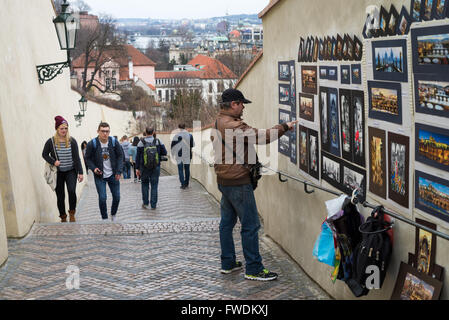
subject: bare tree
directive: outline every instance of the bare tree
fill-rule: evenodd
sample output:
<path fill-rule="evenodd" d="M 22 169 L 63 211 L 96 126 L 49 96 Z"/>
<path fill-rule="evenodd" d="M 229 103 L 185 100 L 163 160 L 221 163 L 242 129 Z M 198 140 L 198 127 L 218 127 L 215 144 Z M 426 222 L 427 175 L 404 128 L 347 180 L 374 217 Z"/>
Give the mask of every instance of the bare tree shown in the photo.
<path fill-rule="evenodd" d="M 81 0 L 77 0 L 75 1 L 67 1 L 67 3 L 71 6 L 68 8 L 71 8 L 72 12 L 86 11 L 90 11 L 92 9 L 91 8 L 85 1 Z M 61 6 L 64 2 L 64 0 L 53 0 L 53 1 L 56 11 L 57 14 L 61 13 Z"/>

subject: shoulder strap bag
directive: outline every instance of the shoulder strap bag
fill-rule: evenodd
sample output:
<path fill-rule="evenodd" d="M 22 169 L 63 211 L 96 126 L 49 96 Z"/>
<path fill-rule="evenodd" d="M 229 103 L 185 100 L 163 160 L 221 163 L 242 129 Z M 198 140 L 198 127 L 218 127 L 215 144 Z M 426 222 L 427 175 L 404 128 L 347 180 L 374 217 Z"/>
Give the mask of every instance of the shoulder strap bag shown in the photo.
<path fill-rule="evenodd" d="M 54 165 L 52 165 L 45 161 L 44 177 L 47 183 L 53 191 L 55 191 L 57 182 L 57 167 Z M 57 161 L 59 161 L 55 147 L 54 142 L 52 137 L 51 139 L 54 153 Z"/>

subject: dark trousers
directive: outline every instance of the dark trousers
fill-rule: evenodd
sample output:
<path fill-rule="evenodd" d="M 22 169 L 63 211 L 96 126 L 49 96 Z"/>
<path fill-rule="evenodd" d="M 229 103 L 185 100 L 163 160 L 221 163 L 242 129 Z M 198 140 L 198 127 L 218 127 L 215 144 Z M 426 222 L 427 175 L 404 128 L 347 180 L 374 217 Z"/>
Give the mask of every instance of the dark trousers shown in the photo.
<path fill-rule="evenodd" d="M 57 198 L 57 204 L 60 216 L 61 217 L 66 215 L 65 200 L 65 184 L 67 187 L 69 199 L 69 210 L 75 210 L 77 201 L 76 191 L 77 175 L 76 171 L 74 169 L 66 172 L 57 171 L 57 182 L 55 191 Z"/>
<path fill-rule="evenodd" d="M 99 197 L 99 206 L 102 219 L 108 219 L 107 208 L 107 202 L 106 184 L 108 184 L 110 190 L 112 195 L 112 200 L 111 213 L 112 216 L 116 215 L 119 206 L 120 200 L 120 182 L 115 179 L 115 174 L 105 179 L 101 178 L 94 174 L 96 187 Z"/>
<path fill-rule="evenodd" d="M 141 179 L 141 187 L 143 203 L 145 205 L 151 204 L 151 208 L 156 208 L 157 203 L 158 199 L 158 185 L 160 173 L 160 166 L 155 167 L 157 168 L 145 173 Z M 151 186 L 151 195 L 150 192 L 150 184 Z"/>
<path fill-rule="evenodd" d="M 178 164 L 178 169 L 179 179 L 182 186 L 187 186 L 189 185 L 190 175 L 190 163 L 184 163 L 182 162 Z M 184 173 L 185 171 L 185 175 Z"/>

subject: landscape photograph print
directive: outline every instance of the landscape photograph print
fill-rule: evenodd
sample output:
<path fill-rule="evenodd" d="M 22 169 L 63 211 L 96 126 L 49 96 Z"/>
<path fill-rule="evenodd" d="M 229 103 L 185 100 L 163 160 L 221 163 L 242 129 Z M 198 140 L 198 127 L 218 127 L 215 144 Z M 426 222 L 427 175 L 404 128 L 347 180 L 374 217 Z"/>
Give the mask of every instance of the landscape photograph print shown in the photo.
<path fill-rule="evenodd" d="M 308 130 L 307 128 L 303 126 L 299 126 L 299 166 L 301 170 L 307 173 L 308 173 Z"/>
<path fill-rule="evenodd" d="M 445 180 L 441 178 L 421 171 L 415 170 L 415 207 L 423 211 L 444 221 L 449 222 L 449 181 Z"/>
<path fill-rule="evenodd" d="M 341 155 L 340 142 L 340 129 L 339 110 L 339 106 L 338 108 L 339 102 L 338 89 L 334 88 L 328 88 L 328 104 L 329 116 L 328 114 L 329 120 L 329 149 L 331 153 L 338 157 L 342 156 Z"/>
<path fill-rule="evenodd" d="M 416 28 L 411 29 L 412 50 L 413 64 L 413 71 L 416 73 L 424 73 L 438 75 L 447 75 L 449 71 L 449 24 L 437 26 L 432 27 Z"/>
<path fill-rule="evenodd" d="M 328 89 L 324 87 L 320 87 L 319 94 L 319 104 L 320 122 L 320 126 L 321 142 L 322 150 L 328 151 L 329 153 L 329 145 L 330 141 L 329 136 L 329 126 L 328 113 L 329 115 L 328 106 Z"/>
<path fill-rule="evenodd" d="M 391 122 L 398 124 L 402 124 L 402 108 L 401 83 L 387 82 L 368 81 L 369 109 L 369 117 L 375 119 Z"/>
<path fill-rule="evenodd" d="M 352 161 L 352 127 L 353 129 L 352 122 L 351 93 L 349 90 L 341 89 L 339 90 L 340 100 L 340 107 L 341 129 L 341 142 L 342 154 L 343 158 L 349 161 Z"/>
<path fill-rule="evenodd" d="M 319 141 L 318 132 L 314 130 L 310 129 L 308 131 L 308 137 L 309 145 L 308 143 L 309 157 L 308 161 L 309 165 L 309 174 L 316 179 L 319 180 L 320 167 L 319 166 L 319 159 L 320 155 L 319 150 Z"/>
<path fill-rule="evenodd" d="M 432 12 L 432 18 L 437 20 L 446 18 L 448 7 L 449 1 L 447 0 L 434 0 L 434 4 Z"/>
<path fill-rule="evenodd" d="M 288 105 L 290 105 L 290 85 L 288 84 L 279 84 L 279 104 Z"/>
<path fill-rule="evenodd" d="M 419 123 L 415 123 L 415 151 L 416 161 L 418 161 L 433 167 L 449 172 L 449 130 Z"/>
<path fill-rule="evenodd" d="M 387 181 L 386 180 L 386 136 L 385 131 L 374 127 L 368 127 L 369 141 L 369 181 L 369 191 L 386 200 Z"/>
<path fill-rule="evenodd" d="M 352 134 L 353 140 L 353 157 L 352 162 L 353 162 L 360 166 L 365 167 L 365 113 L 364 92 L 360 91 L 352 90 L 351 95 L 351 102 L 352 108 L 351 113 L 353 117 L 353 124 L 352 126 L 353 130 Z"/>
<path fill-rule="evenodd" d="M 433 75 L 421 74 L 415 74 L 415 108 L 416 112 L 421 113 L 449 118 L 449 76 L 441 77 Z"/>
<path fill-rule="evenodd" d="M 302 91 L 302 92 L 312 94 L 317 94 L 317 67 L 315 66 L 301 66 Z"/>
<path fill-rule="evenodd" d="M 409 13 L 405 7 L 403 5 L 399 18 L 396 33 L 398 35 L 405 35 L 409 33 L 411 24 L 412 24 L 412 20 Z"/>
<path fill-rule="evenodd" d="M 301 118 L 310 121 L 314 122 L 314 96 L 312 95 L 304 94 L 300 93 L 299 96 L 300 117 Z"/>
<path fill-rule="evenodd" d="M 384 80 L 393 81 L 408 82 L 407 53 L 406 40 L 399 39 L 401 40 L 390 40 L 376 41 L 372 42 L 373 70 L 374 80 Z"/>
<path fill-rule="evenodd" d="M 342 186 L 341 190 L 348 194 L 352 194 L 353 190 L 359 189 L 359 196 L 362 201 L 365 201 L 366 197 L 366 171 L 348 163 L 344 162 L 342 163 L 343 169 Z"/>
<path fill-rule="evenodd" d="M 321 178 L 327 182 L 331 185 L 341 190 L 341 164 L 339 159 L 331 155 L 321 151 Z"/>
<path fill-rule="evenodd" d="M 414 22 L 422 21 L 421 20 L 422 4 L 423 0 L 411 0 L 411 6 L 410 4 L 411 12 L 411 17 Z"/>
<path fill-rule="evenodd" d="M 395 202 L 406 208 L 409 208 L 409 153 L 409 137 L 389 132 L 388 135 L 389 164 L 388 162 L 389 174 L 388 197 Z"/>
<path fill-rule="evenodd" d="M 281 61 L 283 62 L 278 62 L 278 80 L 281 81 L 290 81 L 290 63 L 287 61 Z"/>

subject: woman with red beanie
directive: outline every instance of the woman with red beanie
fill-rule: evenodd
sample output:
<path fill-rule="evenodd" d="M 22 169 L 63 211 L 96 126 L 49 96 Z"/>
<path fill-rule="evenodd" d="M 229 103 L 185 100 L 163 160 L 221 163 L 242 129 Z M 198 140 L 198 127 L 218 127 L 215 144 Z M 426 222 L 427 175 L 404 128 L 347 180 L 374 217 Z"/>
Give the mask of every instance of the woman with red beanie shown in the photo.
<path fill-rule="evenodd" d="M 62 116 L 55 116 L 55 128 L 56 132 L 54 136 L 48 139 L 44 147 L 42 156 L 49 164 L 54 165 L 58 168 L 57 175 L 56 193 L 57 197 L 57 204 L 61 220 L 61 222 L 67 222 L 67 215 L 65 209 L 65 185 L 67 185 L 69 200 L 69 208 L 70 222 L 75 222 L 75 216 L 77 200 L 76 193 L 76 186 L 77 180 L 82 183 L 83 179 L 83 171 L 79 154 L 78 144 L 74 138 L 69 136 L 68 129 L 68 123 Z"/>

